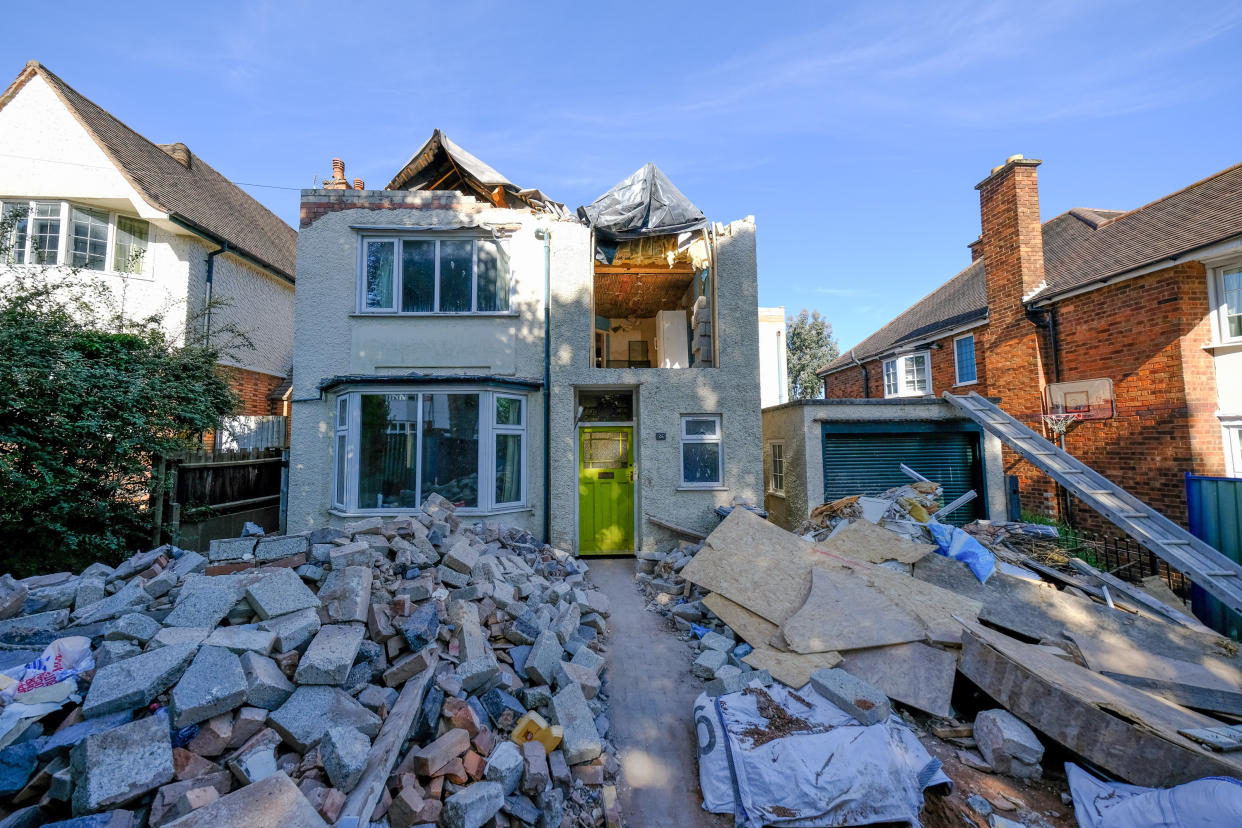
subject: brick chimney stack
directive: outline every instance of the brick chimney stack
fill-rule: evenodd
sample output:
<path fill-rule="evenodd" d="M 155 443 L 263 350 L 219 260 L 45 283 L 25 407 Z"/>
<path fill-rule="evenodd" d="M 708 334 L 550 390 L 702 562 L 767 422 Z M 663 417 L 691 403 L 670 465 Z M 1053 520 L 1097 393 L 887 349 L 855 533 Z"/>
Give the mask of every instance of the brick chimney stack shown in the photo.
<path fill-rule="evenodd" d="M 356 177 L 353 182 L 353 189 L 358 190 L 364 190 L 365 188 L 364 180 L 362 178 Z"/>
<path fill-rule="evenodd" d="M 351 188 L 345 177 L 345 166 L 343 160 L 335 157 L 332 161 L 332 178 L 324 182 L 323 189 L 338 189 L 342 190 Z"/>

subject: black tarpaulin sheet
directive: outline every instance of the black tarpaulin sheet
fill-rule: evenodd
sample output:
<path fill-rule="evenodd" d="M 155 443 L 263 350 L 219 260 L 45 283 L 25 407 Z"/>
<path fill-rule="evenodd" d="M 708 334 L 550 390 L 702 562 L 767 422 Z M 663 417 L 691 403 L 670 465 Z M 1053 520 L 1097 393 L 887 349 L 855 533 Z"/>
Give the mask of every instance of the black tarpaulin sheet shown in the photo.
<path fill-rule="evenodd" d="M 602 242 L 614 242 L 653 236 L 671 235 L 706 227 L 706 216 L 652 163 L 648 163 L 633 174 L 616 185 L 590 205 L 579 208 L 578 215 L 596 231 L 597 239 Z"/>

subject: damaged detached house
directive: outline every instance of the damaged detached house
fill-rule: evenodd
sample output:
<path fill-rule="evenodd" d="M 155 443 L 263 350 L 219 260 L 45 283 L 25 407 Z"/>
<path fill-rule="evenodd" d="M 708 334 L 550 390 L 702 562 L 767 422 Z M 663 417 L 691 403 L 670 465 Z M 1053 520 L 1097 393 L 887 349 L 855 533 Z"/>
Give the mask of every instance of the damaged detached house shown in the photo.
<path fill-rule="evenodd" d="M 757 495 L 760 460 L 755 234 L 753 219 L 714 225 L 650 163 L 576 214 L 534 189 L 522 189 L 437 131 L 381 191 L 348 184 L 340 161 L 323 189 L 302 191 L 299 243 L 292 438 L 288 523 L 291 532 L 367 516 L 406 513 L 434 493 L 450 500 L 462 516 L 498 517 L 562 548 L 582 553 L 631 552 L 668 540 L 668 525 L 709 531 L 714 507 Z"/>

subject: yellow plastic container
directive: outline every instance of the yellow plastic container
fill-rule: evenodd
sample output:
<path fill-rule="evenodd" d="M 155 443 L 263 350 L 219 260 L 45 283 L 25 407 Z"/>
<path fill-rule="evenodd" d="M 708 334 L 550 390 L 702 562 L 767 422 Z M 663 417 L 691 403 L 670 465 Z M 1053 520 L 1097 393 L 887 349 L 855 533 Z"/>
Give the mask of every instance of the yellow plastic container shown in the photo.
<path fill-rule="evenodd" d="M 514 742 L 520 744 L 533 740 L 539 741 L 549 753 L 559 745 L 563 737 L 563 728 L 558 725 L 551 726 L 536 712 L 530 711 L 521 718 L 511 733 L 511 737 Z"/>

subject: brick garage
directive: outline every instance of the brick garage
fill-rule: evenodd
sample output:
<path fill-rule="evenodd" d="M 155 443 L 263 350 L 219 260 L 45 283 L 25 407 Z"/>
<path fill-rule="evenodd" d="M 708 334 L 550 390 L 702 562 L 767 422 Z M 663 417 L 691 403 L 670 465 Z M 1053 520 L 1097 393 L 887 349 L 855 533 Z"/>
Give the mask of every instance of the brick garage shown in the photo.
<path fill-rule="evenodd" d="M 910 353 L 927 354 L 929 394 L 976 392 L 997 399 L 1007 411 L 1040 431 L 1048 383 L 1100 378 L 1113 380 L 1115 417 L 1078 423 L 1064 439 L 1067 450 L 1176 521 L 1186 523 L 1184 472 L 1218 476 L 1227 472 L 1218 410 L 1222 386 L 1210 344 L 1218 339 L 1211 326 L 1210 266 L 1194 255 L 1181 255 L 1242 233 L 1242 170 L 1237 166 L 1131 213 L 1076 209 L 1039 224 L 1037 162 L 1014 157 L 979 184 L 982 234 L 971 246 L 973 261 L 966 269 L 822 371 L 827 399 L 884 398 L 883 362 Z M 1053 482 L 1006 448 L 1004 471 L 1019 478 L 1023 509 L 1068 519 L 1081 528 L 1112 531 L 1111 524 L 1079 502 L 1060 502 Z M 956 386 L 955 338 L 973 332 L 978 381 L 968 386 Z"/>

